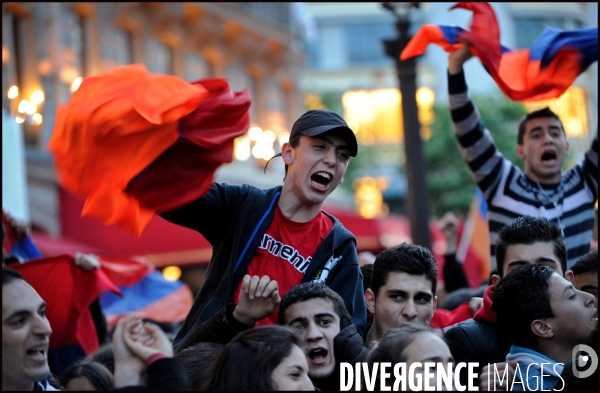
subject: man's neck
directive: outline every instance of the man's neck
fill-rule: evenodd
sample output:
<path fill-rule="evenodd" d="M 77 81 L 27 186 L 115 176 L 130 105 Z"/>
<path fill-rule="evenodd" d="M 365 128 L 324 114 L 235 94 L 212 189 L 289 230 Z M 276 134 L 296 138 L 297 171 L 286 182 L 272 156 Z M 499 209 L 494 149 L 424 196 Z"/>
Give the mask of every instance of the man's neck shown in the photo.
<path fill-rule="evenodd" d="M 315 218 L 320 211 L 322 204 L 309 205 L 299 200 L 290 188 L 288 190 L 284 184 L 281 195 L 278 202 L 278 206 L 285 217 L 292 221 L 301 223 L 310 221 Z"/>
<path fill-rule="evenodd" d="M 538 345 L 538 352 L 559 363 L 567 364 L 571 359 L 573 347 L 575 346 L 575 344 L 557 345 L 553 340 L 548 342 L 540 342 Z"/>
<path fill-rule="evenodd" d="M 372 325 L 365 337 L 365 339 L 364 346 L 368 348 L 367 349 L 371 350 L 374 345 L 379 341 L 378 336 L 376 332 L 377 328 L 376 327 L 376 321 L 374 320 Z"/>
<path fill-rule="evenodd" d="M 562 176 L 562 172 L 550 177 L 539 177 L 529 170 L 525 169 L 525 174 L 531 181 L 536 182 L 540 184 L 551 186 L 553 185 L 556 186 L 561 182 Z"/>

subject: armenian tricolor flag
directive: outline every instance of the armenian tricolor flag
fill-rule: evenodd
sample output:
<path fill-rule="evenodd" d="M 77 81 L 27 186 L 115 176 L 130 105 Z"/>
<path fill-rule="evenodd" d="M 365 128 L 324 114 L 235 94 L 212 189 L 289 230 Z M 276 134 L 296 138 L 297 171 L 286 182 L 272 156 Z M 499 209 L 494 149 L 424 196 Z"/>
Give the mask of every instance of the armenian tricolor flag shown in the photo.
<path fill-rule="evenodd" d="M 439 45 L 447 52 L 453 52 L 459 48 L 463 40 L 467 41 L 473 54 L 478 58 L 506 96 L 515 101 L 528 102 L 556 98 L 563 94 L 579 75 L 587 69 L 598 57 L 598 28 L 590 28 L 565 31 L 547 26 L 529 49 L 510 50 L 500 44 L 500 32 L 495 13 L 489 3 L 479 2 L 460 2 L 449 9 L 465 9 L 474 12 L 469 30 L 454 26 L 423 25 L 402 52 L 400 58 L 402 60 L 423 54 L 429 44 Z"/>
<path fill-rule="evenodd" d="M 100 297 L 100 303 L 109 326 L 114 326 L 120 317 L 132 312 L 136 313 L 139 317 L 161 323 L 167 323 L 183 321 L 191 308 L 193 301 L 193 294 L 187 285 L 180 281 L 168 281 L 144 257 L 120 258 L 110 258 L 100 257 L 101 268 L 115 285 L 119 288 L 121 295 L 107 292 Z"/>
<path fill-rule="evenodd" d="M 472 201 L 467 219 L 457 248 L 456 257 L 459 262 L 463 263 L 463 268 L 469 284 L 473 288 L 477 288 L 484 282 L 489 279 L 491 264 L 491 252 L 489 236 L 489 231 L 487 211 L 487 204 L 481 191 L 477 189 Z"/>

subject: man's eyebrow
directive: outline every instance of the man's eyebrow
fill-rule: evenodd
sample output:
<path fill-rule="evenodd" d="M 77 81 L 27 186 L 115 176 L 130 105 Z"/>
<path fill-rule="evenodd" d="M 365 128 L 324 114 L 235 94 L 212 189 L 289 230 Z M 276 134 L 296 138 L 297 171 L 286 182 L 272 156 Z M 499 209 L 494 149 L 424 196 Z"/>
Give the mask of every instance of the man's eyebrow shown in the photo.
<path fill-rule="evenodd" d="M 301 322 L 305 323 L 307 320 L 307 318 L 305 317 L 298 317 L 288 322 L 288 325 L 295 324 L 293 323 Z"/>
<path fill-rule="evenodd" d="M 422 291 L 420 291 L 414 296 L 417 297 L 424 297 L 431 298 L 434 296 L 431 293 Z"/>
<path fill-rule="evenodd" d="M 28 310 L 15 310 L 14 312 L 10 314 L 6 319 L 5 317 L 5 321 L 16 317 L 19 316 L 26 316 L 31 315 L 31 312 Z"/>
<path fill-rule="evenodd" d="M 390 289 L 385 292 L 389 295 L 398 295 L 407 296 L 408 294 L 407 292 L 399 289 Z"/>
<path fill-rule="evenodd" d="M 17 316 L 27 316 L 32 314 L 29 310 L 25 309 L 19 309 L 14 311 L 4 320 L 7 320 L 13 318 Z M 43 302 L 38 306 L 38 310 L 47 307 L 47 302 Z"/>
<path fill-rule="evenodd" d="M 579 289 L 580 291 L 593 290 L 598 290 L 598 286 L 597 285 L 589 284 L 588 285 L 584 285 Z"/>
<path fill-rule="evenodd" d="M 326 313 L 319 313 L 314 315 L 314 318 L 317 319 L 328 317 L 332 318 L 336 318 L 334 317 L 336 316 L 330 313 L 324 312 Z"/>
<path fill-rule="evenodd" d="M 566 286 L 563 292 L 563 294 L 570 290 L 573 290 L 574 292 L 575 289 L 572 284 L 570 284 Z"/>

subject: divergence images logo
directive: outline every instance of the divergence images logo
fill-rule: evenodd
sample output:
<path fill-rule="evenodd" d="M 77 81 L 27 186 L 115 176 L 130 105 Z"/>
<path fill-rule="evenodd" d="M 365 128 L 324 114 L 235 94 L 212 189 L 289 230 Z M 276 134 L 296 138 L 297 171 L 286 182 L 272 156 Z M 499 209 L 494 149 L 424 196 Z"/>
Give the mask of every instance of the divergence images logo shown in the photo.
<path fill-rule="evenodd" d="M 588 377 L 594 373 L 598 366 L 598 358 L 597 354 L 594 349 L 589 346 L 582 344 L 575 346 L 572 352 L 572 370 L 575 377 L 580 378 L 584 378 Z M 584 371 L 580 371 L 580 369 L 586 367 L 589 363 L 589 367 Z M 584 353 L 577 356 L 579 352 L 583 352 Z"/>

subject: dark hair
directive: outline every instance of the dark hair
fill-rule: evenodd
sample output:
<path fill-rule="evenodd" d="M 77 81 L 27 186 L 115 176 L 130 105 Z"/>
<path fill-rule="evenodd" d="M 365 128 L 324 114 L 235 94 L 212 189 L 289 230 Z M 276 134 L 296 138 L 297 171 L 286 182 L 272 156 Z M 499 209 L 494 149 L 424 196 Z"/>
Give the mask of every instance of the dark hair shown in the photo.
<path fill-rule="evenodd" d="M 373 265 L 371 262 L 360 267 L 361 272 L 363 276 L 363 289 L 365 290 L 371 288 L 372 275 L 373 269 Z"/>
<path fill-rule="evenodd" d="M 97 362 L 83 359 L 68 366 L 61 374 L 58 378 L 61 386 L 64 388 L 70 380 L 80 377 L 86 377 L 96 389 L 102 391 L 108 391 L 113 389 L 114 385 L 114 381 L 113 374 L 103 365 Z"/>
<path fill-rule="evenodd" d="M 2 285 L 8 284 L 16 280 L 21 280 L 26 281 L 23 277 L 19 271 L 3 266 L 2 269 Z"/>
<path fill-rule="evenodd" d="M 373 267 L 371 282 L 371 288 L 376 298 L 380 288 L 386 284 L 389 273 L 396 272 L 403 272 L 412 275 L 423 275 L 432 282 L 432 292 L 435 296 L 438 276 L 437 262 L 431 251 L 422 246 L 405 243 L 388 248 L 377 255 Z"/>
<path fill-rule="evenodd" d="M 519 217 L 508 223 L 499 230 L 496 245 L 496 257 L 498 273 L 500 277 L 504 277 L 504 265 L 506 253 L 508 246 L 520 244 L 529 245 L 538 242 L 552 243 L 554 247 L 554 254 L 559 260 L 562 272 L 560 273 L 563 277 L 567 269 L 567 249 L 560 229 L 557 225 L 545 218 L 524 215 Z"/>
<path fill-rule="evenodd" d="M 563 134 L 565 131 L 562 122 L 556 113 L 553 112 L 549 107 L 545 107 L 545 108 L 533 111 L 523 116 L 519 123 L 518 130 L 518 145 L 523 145 L 523 142 L 526 129 L 526 125 L 528 121 L 533 119 L 540 118 L 552 118 L 557 119 L 560 123 Z"/>
<path fill-rule="evenodd" d="M 500 281 L 492 293 L 492 309 L 496 314 L 496 318 L 501 331 L 505 331 L 511 343 L 527 348 L 537 350 L 538 339 L 531 329 L 531 324 L 535 319 L 550 318 L 555 316 L 551 308 L 549 291 L 550 279 L 553 271 L 549 266 L 534 264 L 528 264 L 519 267 L 508 274 Z"/>
<path fill-rule="evenodd" d="M 292 329 L 284 326 L 267 326 L 263 327 L 257 327 L 243 332 L 238 335 L 228 344 L 222 350 L 208 372 L 209 377 L 203 390 L 250 391 L 248 390 L 269 391 L 275 390 L 271 377 L 272 372 L 285 358 L 289 356 L 294 345 L 301 346 L 300 339 Z"/>
<path fill-rule="evenodd" d="M 178 360 L 183 366 L 186 369 L 190 386 L 192 390 L 201 390 L 209 376 L 208 372 L 220 353 L 224 346 L 223 344 L 214 342 L 199 342 L 180 351 L 175 353 L 174 358 Z"/>
<path fill-rule="evenodd" d="M 335 311 L 340 319 L 340 331 L 352 324 L 352 318 L 346 308 L 343 299 L 338 294 L 323 283 L 311 282 L 307 282 L 292 287 L 283 297 L 279 306 L 278 321 L 280 325 L 285 325 L 285 311 L 293 304 L 310 300 L 316 298 L 321 298 L 331 302 Z"/>
<path fill-rule="evenodd" d="M 289 145 L 294 148 L 296 148 L 300 143 L 300 139 L 301 141 L 302 134 L 298 134 L 296 135 L 288 141 Z M 285 172 L 284 181 L 286 177 L 288 170 L 288 166 L 289 165 L 285 164 Z"/>
<path fill-rule="evenodd" d="M 402 327 L 394 328 L 388 331 L 370 352 L 368 356 L 368 363 L 371 365 L 378 362 L 390 362 L 393 364 L 406 361 L 408 357 L 405 352 L 405 350 L 414 340 L 417 335 L 423 333 L 434 333 L 434 330 L 430 326 L 416 325 L 408 325 Z"/>
<path fill-rule="evenodd" d="M 115 365 L 113 347 L 111 341 L 102 345 L 94 352 L 86 357 L 85 359 L 91 361 L 97 362 L 101 364 L 107 368 L 110 372 L 114 374 L 115 369 Z"/>
<path fill-rule="evenodd" d="M 579 258 L 572 266 L 571 269 L 575 275 L 583 274 L 589 272 L 598 272 L 598 250 L 593 250 Z"/>

